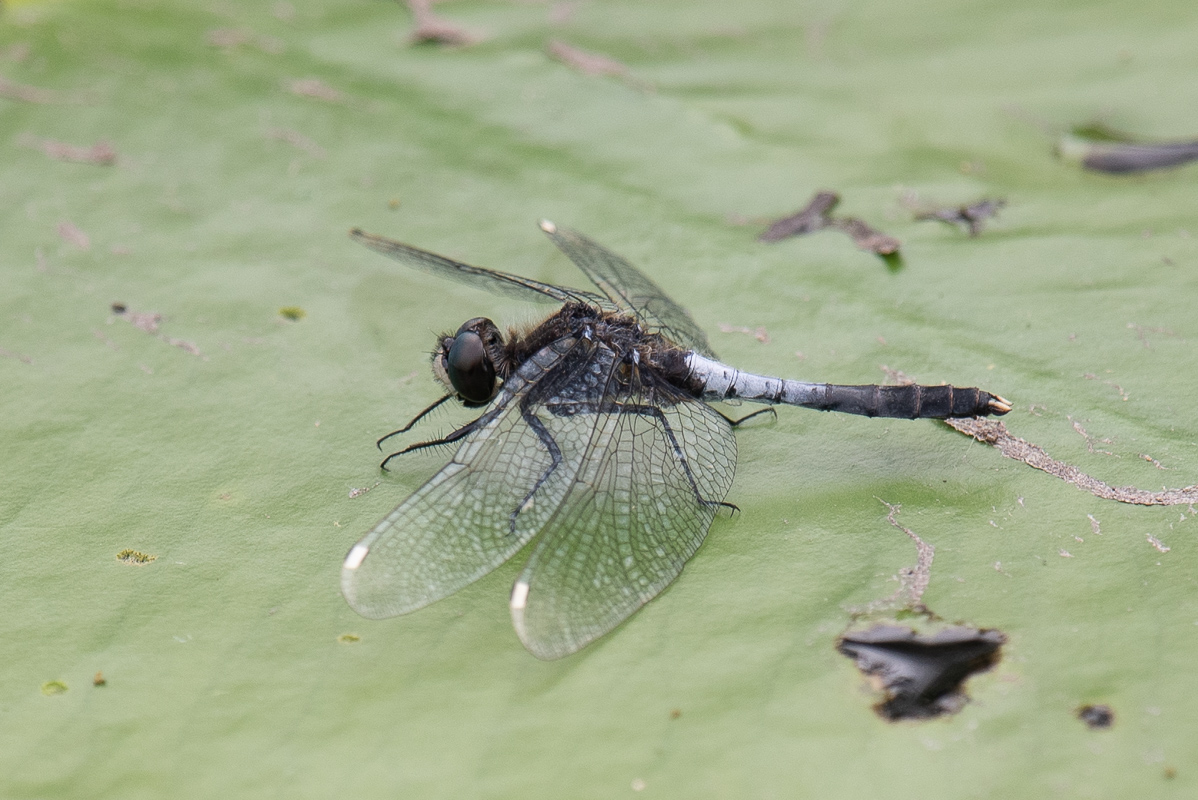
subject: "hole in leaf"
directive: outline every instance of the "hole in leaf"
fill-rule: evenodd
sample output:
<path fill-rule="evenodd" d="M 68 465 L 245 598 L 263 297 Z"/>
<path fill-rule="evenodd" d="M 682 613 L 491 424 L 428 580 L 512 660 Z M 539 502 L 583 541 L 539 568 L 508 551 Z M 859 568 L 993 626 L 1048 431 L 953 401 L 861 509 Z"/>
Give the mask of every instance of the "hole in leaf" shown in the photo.
<path fill-rule="evenodd" d="M 870 679 L 885 698 L 874 707 L 878 714 L 888 721 L 930 718 L 959 711 L 967 701 L 962 686 L 969 675 L 990 669 L 1000 659 L 1000 649 L 1007 639 L 1001 632 L 961 626 L 944 627 L 934 632 L 919 632 L 912 628 L 889 623 L 880 623 L 866 629 L 847 633 L 838 641 L 837 650 L 855 661 L 857 668 Z"/>

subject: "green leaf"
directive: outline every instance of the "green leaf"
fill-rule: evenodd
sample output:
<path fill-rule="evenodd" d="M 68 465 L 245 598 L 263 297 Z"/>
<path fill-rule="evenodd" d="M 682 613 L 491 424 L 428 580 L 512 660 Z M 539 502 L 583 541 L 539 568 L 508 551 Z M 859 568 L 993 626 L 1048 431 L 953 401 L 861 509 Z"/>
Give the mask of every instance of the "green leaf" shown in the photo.
<path fill-rule="evenodd" d="M 932 422 L 879 421 L 781 409 L 777 422 L 740 431 L 735 518 L 721 518 L 676 584 L 620 628 L 574 657 L 541 664 L 518 645 L 505 603 L 520 561 L 415 615 L 375 623 L 356 616 L 338 594 L 339 563 L 351 544 L 443 462 L 417 455 L 381 477 L 373 442 L 437 398 L 426 360 L 435 334 L 480 314 L 515 325 L 537 321 L 538 309 L 404 269 L 349 241 L 354 226 L 488 267 L 571 285 L 583 280 L 534 227 L 541 216 L 581 230 L 630 259 L 689 308 L 725 361 L 756 372 L 846 383 L 881 381 L 883 364 L 924 382 L 982 386 L 1014 401 L 1010 431 L 1113 485 L 1185 487 L 1198 475 L 1194 398 L 1195 166 L 1125 179 L 1087 173 L 1052 156 L 1053 132 L 1096 119 L 1155 140 L 1193 138 L 1198 31 L 1189 3 L 717 3 L 443 3 L 435 13 L 484 38 L 471 47 L 408 46 L 409 13 L 382 0 L 248 4 L 101 0 L 6 4 L 0 14 L 0 447 L 0 608 L 0 795 L 7 797 L 621 797 L 1071 797 L 1190 796 L 1198 785 L 1198 702 L 1189 684 L 1198 655 L 1198 600 L 1192 511 L 1104 502 Z M 916 552 L 877 500 L 903 505 L 898 520 L 937 549 L 925 602 L 944 618 L 1005 632 L 1004 660 L 966 686 L 972 702 L 950 719 L 892 725 L 875 716 L 866 680 L 834 648 L 854 609 L 891 594 Z M 755 235 L 826 187 L 843 195 L 838 209 L 902 240 L 904 267 L 892 270 L 833 230 L 765 245 Z M 978 238 L 911 216 L 909 196 L 953 207 L 989 195 L 1009 202 Z M 553 39 L 626 66 L 626 74 L 591 76 L 548 54 Z M 1090 702 L 1114 708 L 1111 730 L 1089 731 L 1074 712 Z M 468 418 L 457 410 L 435 416 L 428 434 Z"/>

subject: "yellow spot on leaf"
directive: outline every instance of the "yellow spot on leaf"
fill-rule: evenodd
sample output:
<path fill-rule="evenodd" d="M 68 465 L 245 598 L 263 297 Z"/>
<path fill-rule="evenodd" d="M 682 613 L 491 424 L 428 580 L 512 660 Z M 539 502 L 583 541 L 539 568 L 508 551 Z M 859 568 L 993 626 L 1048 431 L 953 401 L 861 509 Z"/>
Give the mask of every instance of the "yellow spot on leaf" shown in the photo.
<path fill-rule="evenodd" d="M 158 559 L 156 555 L 147 554 L 133 549 L 124 549 L 117 554 L 116 559 L 123 563 L 137 565 L 144 565 L 152 562 Z"/>

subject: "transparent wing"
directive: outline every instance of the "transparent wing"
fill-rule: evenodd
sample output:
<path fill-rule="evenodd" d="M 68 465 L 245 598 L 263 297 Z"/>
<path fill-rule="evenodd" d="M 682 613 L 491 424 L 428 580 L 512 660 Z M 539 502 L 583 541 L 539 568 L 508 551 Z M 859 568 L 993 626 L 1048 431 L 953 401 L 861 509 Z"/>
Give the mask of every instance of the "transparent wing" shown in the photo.
<path fill-rule="evenodd" d="M 592 436 L 569 491 L 543 529 L 528 562 L 514 588 L 511 603 L 512 620 L 524 645 L 538 658 L 551 659 L 571 654 L 618 625 L 672 582 L 703 541 L 719 504 L 731 486 L 736 460 L 736 446 L 729 423 L 704 403 L 681 397 L 667 388 L 626 386 L 609 394 L 616 400 L 595 414 Z"/>
<path fill-rule="evenodd" d="M 468 284 L 472 286 L 526 301 L 543 302 L 579 302 L 605 307 L 611 307 L 606 299 L 590 292 L 547 284 L 523 277 L 466 264 L 380 236 L 353 229 L 350 233 L 351 238 L 378 252 L 422 271 Z"/>
<path fill-rule="evenodd" d="M 595 283 L 618 308 L 634 315 L 646 329 L 655 330 L 668 338 L 676 344 L 715 358 L 705 334 L 685 310 L 671 299 L 653 282 L 638 269 L 621 257 L 576 231 L 558 227 L 549 221 L 542 221 L 541 226 L 552 242 Z"/>
<path fill-rule="evenodd" d="M 365 617 L 380 618 L 412 612 L 454 592 L 498 567 L 533 537 L 553 514 L 572 483 L 589 440 L 594 419 L 570 418 L 541 420 L 535 413 L 546 396 L 559 396 L 590 375 L 596 346 L 591 340 L 565 338 L 536 353 L 513 375 L 479 421 L 478 428 L 467 437 L 449 463 L 388 515 L 348 553 L 342 571 L 342 591 L 350 606 Z"/>

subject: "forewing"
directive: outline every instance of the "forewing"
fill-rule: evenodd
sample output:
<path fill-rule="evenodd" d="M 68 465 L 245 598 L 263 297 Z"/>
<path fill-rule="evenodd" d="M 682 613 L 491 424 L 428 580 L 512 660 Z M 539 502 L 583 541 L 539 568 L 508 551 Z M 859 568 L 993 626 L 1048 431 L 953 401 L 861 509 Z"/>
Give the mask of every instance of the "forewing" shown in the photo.
<path fill-rule="evenodd" d="M 552 426 L 528 421 L 546 395 L 556 395 L 591 370 L 596 345 L 588 340 L 566 338 L 536 353 L 512 376 L 448 464 L 382 520 L 347 554 L 342 572 L 342 591 L 350 606 L 365 617 L 381 618 L 412 612 L 456 591 L 498 567 L 532 538 L 552 516 L 573 481 L 590 436 L 589 428 Z"/>
<path fill-rule="evenodd" d="M 513 590 L 511 612 L 518 635 L 531 653 L 545 660 L 569 655 L 612 629 L 663 590 L 678 575 L 704 539 L 717 508 L 731 486 L 736 460 L 736 446 L 729 423 L 704 403 L 675 396 L 673 403 L 660 405 L 660 414 L 642 412 L 661 400 L 661 395 L 641 390 L 620 398 L 622 409 L 596 413 L 592 437 L 569 492 L 544 527 L 527 564 Z"/>
<path fill-rule="evenodd" d="M 634 315 L 646 329 L 661 333 L 676 344 L 715 358 L 703 330 L 696 324 L 687 311 L 668 297 L 662 289 L 629 262 L 580 233 L 545 221 L 540 225 L 553 243 L 573 262 L 621 309 Z"/>
<path fill-rule="evenodd" d="M 595 305 L 607 305 L 604 299 L 591 292 L 576 290 L 544 283 L 523 277 L 466 264 L 393 240 L 356 229 L 350 231 L 350 237 L 374 250 L 422 271 L 468 284 L 475 287 L 527 301 L 542 302 L 580 302 Z"/>

